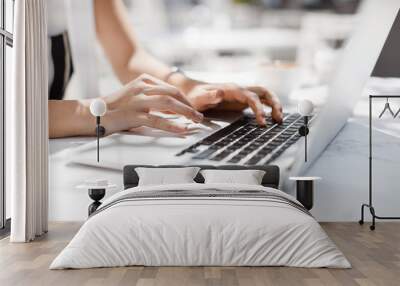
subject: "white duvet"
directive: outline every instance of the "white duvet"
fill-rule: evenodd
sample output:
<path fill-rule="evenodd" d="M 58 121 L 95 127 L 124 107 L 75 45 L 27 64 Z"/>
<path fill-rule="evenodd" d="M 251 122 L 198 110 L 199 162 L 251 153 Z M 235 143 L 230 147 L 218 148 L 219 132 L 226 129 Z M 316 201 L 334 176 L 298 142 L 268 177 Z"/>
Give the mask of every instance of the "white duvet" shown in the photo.
<path fill-rule="evenodd" d="M 280 266 L 349 268 L 350 264 L 313 217 L 289 205 L 260 199 L 232 198 L 211 198 L 159 199 L 155 198 L 146 200 L 120 202 L 100 212 L 87 220 L 73 239 L 51 264 L 50 269 L 105 267 L 136 265 L 155 266 L 203 266 L 207 265 L 222 266 Z M 176 185 L 137 187 L 120 192 L 106 200 L 102 206 L 132 192 L 179 190 L 201 190 L 213 188 L 220 190 L 260 190 L 274 192 L 295 201 L 292 197 L 278 190 L 259 186 L 222 184 L 180 184 Z"/>

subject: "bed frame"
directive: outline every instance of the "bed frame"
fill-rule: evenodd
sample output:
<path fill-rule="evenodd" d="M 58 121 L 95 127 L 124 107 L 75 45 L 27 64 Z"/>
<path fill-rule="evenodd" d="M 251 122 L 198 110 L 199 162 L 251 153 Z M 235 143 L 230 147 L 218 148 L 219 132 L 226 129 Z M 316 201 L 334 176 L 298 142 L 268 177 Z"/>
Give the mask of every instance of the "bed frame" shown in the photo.
<path fill-rule="evenodd" d="M 190 165 L 186 166 L 178 165 L 161 165 L 157 166 L 153 165 L 126 165 L 123 170 L 123 175 L 124 189 L 135 187 L 138 185 L 139 179 L 138 175 L 135 170 L 135 168 L 140 167 L 155 168 L 168 167 L 172 168 L 187 167 L 198 167 L 202 170 L 208 169 L 229 170 L 262 170 L 266 172 L 264 176 L 262 181 L 262 185 L 266 187 L 278 188 L 279 186 L 280 172 L 279 167 L 274 165 L 258 166 L 249 166 L 227 165 L 218 166 L 206 165 Z M 200 173 L 193 179 L 198 183 L 204 183 L 204 179 Z"/>

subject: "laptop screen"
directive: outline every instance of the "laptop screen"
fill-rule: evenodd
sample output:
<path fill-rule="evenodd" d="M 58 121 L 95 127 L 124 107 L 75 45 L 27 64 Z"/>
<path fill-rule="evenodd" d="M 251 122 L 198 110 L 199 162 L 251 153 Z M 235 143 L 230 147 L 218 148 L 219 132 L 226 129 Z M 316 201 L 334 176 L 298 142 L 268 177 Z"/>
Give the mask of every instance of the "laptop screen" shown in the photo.
<path fill-rule="evenodd" d="M 329 85 L 329 96 L 324 106 L 318 114 L 314 124 L 310 131 L 309 140 L 308 164 L 304 164 L 304 152 L 298 152 L 293 166 L 291 172 L 296 175 L 304 173 L 332 141 L 347 122 L 353 111 L 354 107 L 362 96 L 365 85 L 376 65 L 381 60 L 379 55 L 387 55 L 384 48 L 389 49 L 392 53 L 398 50 L 400 31 L 400 19 L 397 13 L 399 10 L 400 4 L 400 0 L 389 0 L 381 1 L 371 0 L 369 1 L 364 1 L 359 13 L 357 25 L 352 36 L 347 43 L 338 62 L 335 73 Z M 397 47 L 392 47 L 390 41 L 395 38 L 396 34 Z M 391 63 L 392 66 L 400 67 L 400 65 Z M 396 74 L 400 74 L 398 70 Z"/>
<path fill-rule="evenodd" d="M 400 77 L 400 15 L 400 11 L 399 11 L 382 50 L 372 73 L 372 76 L 377 77 Z"/>

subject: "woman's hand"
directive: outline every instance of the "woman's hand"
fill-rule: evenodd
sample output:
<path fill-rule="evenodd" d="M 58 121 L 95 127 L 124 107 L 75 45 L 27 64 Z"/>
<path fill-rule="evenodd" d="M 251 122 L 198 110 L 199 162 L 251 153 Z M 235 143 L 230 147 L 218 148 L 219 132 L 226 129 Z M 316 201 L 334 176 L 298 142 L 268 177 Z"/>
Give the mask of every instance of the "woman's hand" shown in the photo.
<path fill-rule="evenodd" d="M 266 124 L 265 118 L 264 105 L 266 105 L 272 108 L 271 116 L 278 123 L 282 122 L 283 115 L 282 112 L 282 107 L 277 97 L 266 89 L 262 87 L 256 86 L 242 87 L 235 84 L 212 84 L 198 83 L 187 93 L 186 97 L 191 104 L 196 110 L 203 111 L 214 108 L 224 110 L 239 111 L 249 106 L 253 110 L 257 121 L 261 126 Z"/>
<path fill-rule="evenodd" d="M 111 134 L 115 132 L 129 130 L 136 127 L 145 126 L 181 134 L 191 130 L 186 125 L 182 125 L 167 119 L 150 113 L 150 111 L 155 111 L 170 112 L 182 115 L 195 122 L 201 122 L 203 119 L 203 115 L 192 107 L 189 102 L 178 89 L 168 84 L 148 75 L 141 75 L 110 96 L 102 97 L 106 103 L 108 111 L 102 118 L 102 124 L 106 130 L 106 134 Z M 49 134 L 50 138 L 55 138 L 77 136 L 95 136 L 95 131 L 96 119 L 90 112 L 90 107 L 91 99 L 85 100 L 49 100 Z"/>
<path fill-rule="evenodd" d="M 103 97 L 108 107 L 108 111 L 104 117 L 103 121 L 107 134 L 127 130 L 141 126 L 146 126 L 170 132 L 179 133 L 183 133 L 188 131 L 187 126 L 179 124 L 164 118 L 148 113 L 152 111 L 170 112 L 182 115 L 195 122 L 201 122 L 203 119 L 203 115 L 194 109 L 186 98 L 177 88 L 149 75 L 143 74 L 123 87 L 122 89 L 109 96 Z"/>

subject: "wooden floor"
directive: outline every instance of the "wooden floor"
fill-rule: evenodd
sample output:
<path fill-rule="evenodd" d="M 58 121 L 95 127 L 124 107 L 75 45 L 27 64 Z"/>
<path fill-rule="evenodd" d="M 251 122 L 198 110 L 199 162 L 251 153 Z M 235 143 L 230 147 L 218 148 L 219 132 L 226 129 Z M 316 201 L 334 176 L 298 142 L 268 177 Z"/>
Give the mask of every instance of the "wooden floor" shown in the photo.
<path fill-rule="evenodd" d="M 348 270 L 322 269 L 309 269 L 278 267 L 133 267 L 80 270 L 48 270 L 48 266 L 80 227 L 80 223 L 54 223 L 50 225 L 50 232 L 42 238 L 30 244 L 10 244 L 7 239 L 0 241 L 0 286 L 35 285 L 66 285 L 70 286 L 81 285 L 138 285 L 142 286 L 163 285 L 171 286 L 188 285 L 225 285 L 229 286 L 240 285 L 246 286 L 277 285 L 347 285 L 380 285 L 385 286 L 400 285 L 400 223 L 390 222 L 378 223 L 376 232 L 371 232 L 366 225 L 360 226 L 356 223 L 327 223 L 321 224 L 352 264 L 353 268 Z"/>

